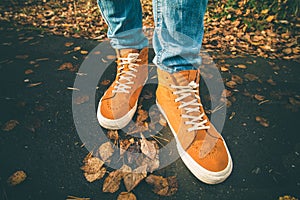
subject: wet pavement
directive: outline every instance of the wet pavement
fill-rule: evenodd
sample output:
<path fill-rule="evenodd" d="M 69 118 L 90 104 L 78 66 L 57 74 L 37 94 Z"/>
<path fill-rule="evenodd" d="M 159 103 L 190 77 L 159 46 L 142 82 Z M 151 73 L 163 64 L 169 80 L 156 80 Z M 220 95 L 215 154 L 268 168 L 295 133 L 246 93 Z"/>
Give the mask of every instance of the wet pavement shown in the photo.
<path fill-rule="evenodd" d="M 10 200 L 29 199 L 65 199 L 69 195 L 99 199 L 116 199 L 118 194 L 125 189 L 123 185 L 119 191 L 114 194 L 102 193 L 103 179 L 92 183 L 86 181 L 80 168 L 83 164 L 82 161 L 88 152 L 82 145 L 74 124 L 72 112 L 72 90 L 66 88 L 73 86 L 77 70 L 83 61 L 85 56 L 78 51 L 68 52 L 78 45 L 83 50 L 90 51 L 98 45 L 97 41 L 69 38 L 44 34 L 39 31 L 24 27 L 20 29 L 1 23 L 0 42 L 1 55 L 0 64 L 0 126 L 3 127 L 8 120 L 17 120 L 18 124 L 12 131 L 0 131 L 0 199 Z M 286 194 L 300 198 L 300 154 L 299 119 L 300 72 L 299 63 L 292 61 L 267 60 L 248 56 L 240 58 L 225 58 L 224 62 L 233 66 L 240 64 L 246 64 L 247 68 L 230 67 L 230 72 L 221 73 L 223 78 L 229 80 L 232 74 L 243 78 L 243 83 L 235 87 L 234 95 L 228 98 L 233 103 L 227 110 L 226 121 L 222 134 L 227 142 L 234 161 L 234 169 L 231 176 L 224 183 L 212 186 L 201 183 L 189 173 L 180 159 L 155 173 L 162 175 L 176 175 L 179 183 L 179 191 L 172 197 L 161 197 L 153 193 L 150 186 L 143 182 L 132 192 L 140 199 L 237 199 L 275 199 Z M 8 185 L 6 181 L 11 174 L 19 170 L 24 170 L 28 177 L 22 184 L 13 187 Z M 75 71 L 69 70 L 58 71 L 59 66 L 67 62 L 72 62 Z M 112 80 L 114 76 L 114 68 L 110 68 L 100 80 Z M 268 127 L 264 127 L 255 120 L 258 116 L 266 119 Z M 204 105 L 209 109 L 209 102 L 204 100 L 207 92 L 202 81 Z M 99 85 L 96 100 L 103 94 L 105 86 Z M 257 76 L 254 81 L 244 78 L 245 74 L 251 74 Z M 144 91 L 148 90 L 155 94 L 155 86 L 145 86 Z M 256 94 L 264 96 L 264 100 L 259 101 L 252 96 Z M 65 42 L 73 42 L 72 47 L 66 47 Z M 155 100 L 154 95 L 146 104 Z M 215 59 L 216 63 L 224 59 Z"/>

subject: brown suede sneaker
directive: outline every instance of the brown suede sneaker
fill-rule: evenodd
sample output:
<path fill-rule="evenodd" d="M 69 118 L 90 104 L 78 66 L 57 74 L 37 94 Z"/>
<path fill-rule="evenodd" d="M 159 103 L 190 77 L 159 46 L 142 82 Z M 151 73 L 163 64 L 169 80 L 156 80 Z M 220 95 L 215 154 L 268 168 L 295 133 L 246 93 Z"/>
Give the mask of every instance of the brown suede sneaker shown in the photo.
<path fill-rule="evenodd" d="M 145 48 L 140 51 L 135 49 L 127 49 L 117 50 L 117 73 L 116 77 L 114 81 L 107 90 L 101 99 L 98 106 L 97 115 L 98 120 L 101 126 L 108 129 L 120 129 L 124 127 L 129 123 L 133 116 L 136 110 L 137 106 L 138 99 L 142 89 L 147 80 L 148 76 L 148 48 Z"/>
<path fill-rule="evenodd" d="M 171 74 L 163 70 L 157 69 L 159 84 L 156 93 L 157 105 L 161 112 L 167 120 L 169 126 L 176 140 L 178 152 L 188 169 L 200 180 L 209 184 L 216 184 L 222 182 L 230 175 L 233 166 L 231 157 L 229 151 L 223 138 L 217 131 L 214 126 L 210 123 L 208 118 L 205 113 L 200 100 L 199 91 L 200 70 L 185 70 Z"/>

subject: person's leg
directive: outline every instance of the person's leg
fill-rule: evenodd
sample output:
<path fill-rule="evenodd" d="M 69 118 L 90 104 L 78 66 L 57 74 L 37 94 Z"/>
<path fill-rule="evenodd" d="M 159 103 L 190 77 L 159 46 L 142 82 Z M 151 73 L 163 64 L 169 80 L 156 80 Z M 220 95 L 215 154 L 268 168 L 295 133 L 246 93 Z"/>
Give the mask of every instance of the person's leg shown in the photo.
<path fill-rule="evenodd" d="M 132 118 L 136 110 L 137 106 L 138 98 L 145 83 L 148 77 L 148 40 L 144 35 L 142 29 L 142 13 L 140 0 L 98 0 L 98 4 L 103 17 L 108 25 L 108 30 L 107 34 L 112 46 L 116 51 L 117 57 L 117 74 L 115 79 L 102 97 L 98 105 L 97 116 L 100 125 L 108 129 L 120 129 L 126 126 Z"/>
<path fill-rule="evenodd" d="M 194 69 L 200 65 L 201 61 L 199 54 L 202 42 L 204 30 L 203 20 L 207 4 L 207 0 L 153 0 L 153 5 L 155 24 L 155 28 L 153 40 L 153 45 L 156 55 L 153 61 L 156 65 L 158 67 L 171 73 L 185 69 Z"/>
<path fill-rule="evenodd" d="M 98 0 L 98 4 L 101 14 L 108 26 L 107 35 L 110 40 L 111 38 L 111 44 L 114 49 L 124 49 L 128 48 L 135 49 L 142 49 L 148 45 L 148 40 L 144 35 L 142 29 L 142 12 L 141 5 L 139 0 Z"/>
<path fill-rule="evenodd" d="M 158 87 L 156 92 L 157 106 L 167 120 L 176 141 L 179 154 L 187 167 L 199 180 L 209 184 L 215 184 L 224 181 L 230 174 L 232 170 L 232 160 L 225 142 L 222 136 L 218 133 L 205 114 L 200 98 L 199 89 L 200 72 L 199 67 L 201 63 L 201 59 L 199 55 L 203 36 L 203 19 L 207 4 L 207 0 L 153 0 L 156 27 L 154 34 L 153 43 L 156 54 L 154 61 L 157 67 L 158 79 Z"/>

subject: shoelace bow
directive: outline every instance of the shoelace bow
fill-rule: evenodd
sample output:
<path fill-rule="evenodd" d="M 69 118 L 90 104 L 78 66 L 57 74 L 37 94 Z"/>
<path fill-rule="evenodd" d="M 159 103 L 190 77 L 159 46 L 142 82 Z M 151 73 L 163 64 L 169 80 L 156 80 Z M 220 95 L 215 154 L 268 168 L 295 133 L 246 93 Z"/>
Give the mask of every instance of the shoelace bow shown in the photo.
<path fill-rule="evenodd" d="M 200 100 L 200 96 L 198 95 L 198 91 L 199 85 L 193 81 L 186 86 L 181 86 L 171 85 L 171 88 L 178 90 L 172 93 L 180 96 L 174 100 L 176 101 L 174 102 L 181 102 L 181 105 L 177 108 L 181 109 L 181 108 L 185 109 L 186 113 L 182 115 L 182 119 L 183 118 L 189 119 L 184 123 L 194 125 L 190 128 L 188 128 L 188 131 L 201 130 L 208 129 L 211 127 L 204 125 L 209 121 L 206 119 L 204 120 L 203 118 L 205 114 L 206 113 L 201 113 L 200 109 L 200 105 L 201 107 L 203 105 L 197 101 Z M 194 95 L 196 98 L 192 100 L 187 102 L 183 101 L 183 99 L 187 97 Z M 197 112 L 201 115 L 197 116 L 188 115 L 188 113 L 192 113 L 193 112 Z"/>
<path fill-rule="evenodd" d="M 128 86 L 134 84 L 133 80 L 131 79 L 137 76 L 133 73 L 136 72 L 138 72 L 137 71 L 136 67 L 140 65 L 136 64 L 137 61 L 140 61 L 140 59 L 138 59 L 139 54 L 137 53 L 129 53 L 127 57 L 128 58 L 119 58 L 120 62 L 118 70 L 117 76 L 119 76 L 119 80 L 117 81 L 113 91 L 115 93 L 129 93 L 128 89 L 131 89 L 131 86 Z M 128 65 L 128 70 L 123 70 L 125 69 L 125 65 Z"/>

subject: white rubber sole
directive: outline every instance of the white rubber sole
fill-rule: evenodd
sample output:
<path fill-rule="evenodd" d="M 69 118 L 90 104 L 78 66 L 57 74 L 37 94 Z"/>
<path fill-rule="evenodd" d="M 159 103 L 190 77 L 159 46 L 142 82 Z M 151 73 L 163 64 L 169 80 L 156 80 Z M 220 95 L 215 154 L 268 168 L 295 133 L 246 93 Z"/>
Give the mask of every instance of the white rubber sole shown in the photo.
<path fill-rule="evenodd" d="M 129 123 L 132 119 L 137 108 L 137 101 L 134 106 L 127 114 L 122 117 L 118 119 L 113 120 L 111 119 L 105 118 L 103 115 L 102 116 L 100 110 L 102 97 L 98 105 L 97 114 L 97 118 L 100 125 L 105 128 L 108 129 L 116 130 L 124 128 L 125 126 L 129 124 Z"/>
<path fill-rule="evenodd" d="M 159 105 L 157 101 L 156 102 L 156 103 L 160 111 L 163 115 L 167 121 L 176 141 L 178 152 L 182 160 L 186 166 L 192 173 L 193 175 L 201 181 L 208 184 L 217 184 L 222 182 L 226 180 L 231 173 L 232 172 L 233 164 L 229 151 L 225 142 L 223 138 L 221 139 L 223 139 L 227 154 L 228 154 L 228 163 L 225 169 L 221 171 L 217 172 L 210 171 L 204 168 L 195 161 L 182 147 L 172 126 L 171 126 L 166 114 L 165 113 L 161 106 Z"/>

